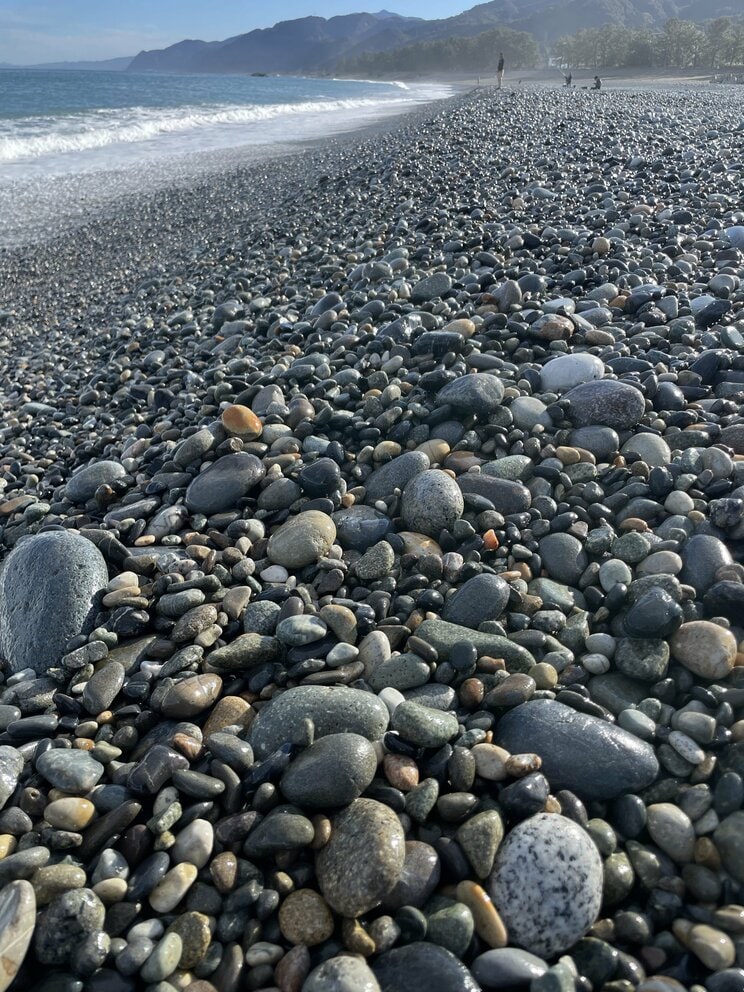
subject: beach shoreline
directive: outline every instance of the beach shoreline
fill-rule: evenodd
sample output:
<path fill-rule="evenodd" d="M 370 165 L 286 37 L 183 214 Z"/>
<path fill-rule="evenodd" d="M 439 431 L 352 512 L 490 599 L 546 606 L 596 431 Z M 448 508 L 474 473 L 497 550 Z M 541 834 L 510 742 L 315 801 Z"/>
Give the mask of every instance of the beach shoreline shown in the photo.
<path fill-rule="evenodd" d="M 647 89 L 571 92 L 542 85 L 471 92 L 256 164 L 233 159 L 195 181 L 113 201 L 111 211 L 45 242 L 0 251 L 0 913 L 0 987 L 78 992 L 285 992 L 445 990 L 449 992 L 742 992 L 744 907 L 744 165 L 739 94 L 693 88 Z"/>

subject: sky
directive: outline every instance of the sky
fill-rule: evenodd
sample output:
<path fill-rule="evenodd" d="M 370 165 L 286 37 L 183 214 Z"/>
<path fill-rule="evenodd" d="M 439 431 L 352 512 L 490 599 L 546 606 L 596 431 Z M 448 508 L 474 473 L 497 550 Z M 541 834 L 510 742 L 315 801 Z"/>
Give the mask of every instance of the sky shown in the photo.
<path fill-rule="evenodd" d="M 354 12 L 389 9 L 403 15 L 433 18 L 450 16 L 474 5 L 475 0 L 291 0 L 270 4 L 249 0 L 42 0 L 0 0 L 0 63 L 29 64 L 54 61 L 97 60 L 134 55 L 144 49 L 162 48 L 184 39 L 219 40 L 257 28 L 270 26 L 278 21 L 311 15 L 330 16 Z"/>

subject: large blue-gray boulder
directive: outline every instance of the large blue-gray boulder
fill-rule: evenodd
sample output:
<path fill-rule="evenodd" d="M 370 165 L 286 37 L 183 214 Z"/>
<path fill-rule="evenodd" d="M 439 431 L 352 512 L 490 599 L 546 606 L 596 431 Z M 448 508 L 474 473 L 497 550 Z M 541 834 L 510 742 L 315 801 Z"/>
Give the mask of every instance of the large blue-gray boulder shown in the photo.
<path fill-rule="evenodd" d="M 11 673 L 31 668 L 40 673 L 57 664 L 64 653 L 67 642 L 79 634 L 91 632 L 99 608 L 98 601 L 108 582 L 108 572 L 105 560 L 95 545 L 79 535 L 66 531 L 49 531 L 22 539 L 8 556 L 0 572 L 0 654 L 9 664 Z"/>
<path fill-rule="evenodd" d="M 510 710 L 498 721 L 493 741 L 513 753 L 537 753 L 542 759 L 541 771 L 547 778 L 553 791 L 568 789 L 584 799 L 606 800 L 628 793 L 636 793 L 652 783 L 660 770 L 653 748 L 639 738 L 611 723 L 580 712 L 554 700 L 541 699 L 529 701 Z"/>

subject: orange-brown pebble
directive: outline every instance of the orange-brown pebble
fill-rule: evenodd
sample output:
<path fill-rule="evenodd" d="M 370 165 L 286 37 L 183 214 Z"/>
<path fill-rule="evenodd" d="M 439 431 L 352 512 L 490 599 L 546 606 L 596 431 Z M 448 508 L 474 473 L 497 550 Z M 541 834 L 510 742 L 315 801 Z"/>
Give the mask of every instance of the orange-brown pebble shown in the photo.
<path fill-rule="evenodd" d="M 473 917 L 476 931 L 481 939 L 491 948 L 502 948 L 507 946 L 508 940 L 507 930 L 501 917 L 485 890 L 475 882 L 466 879 L 456 886 L 456 899 L 468 907 Z"/>
<path fill-rule="evenodd" d="M 395 754 L 386 754 L 383 763 L 384 773 L 389 783 L 400 791 L 407 792 L 419 785 L 419 770 L 415 761 L 408 756 Z"/>
<path fill-rule="evenodd" d="M 482 672 L 489 673 L 493 673 L 497 671 L 503 671 L 506 667 L 504 659 L 500 658 L 495 658 L 485 655 L 478 659 L 477 665 L 477 669 Z"/>
<path fill-rule="evenodd" d="M 576 448 L 564 446 L 557 446 L 555 453 L 558 459 L 565 465 L 572 465 L 580 462 L 580 453 Z"/>
<path fill-rule="evenodd" d="M 345 947 L 353 953 L 362 955 L 364 957 L 369 957 L 375 952 L 376 948 L 375 942 L 360 923 L 355 919 L 344 919 L 342 923 L 342 939 Z"/>
<path fill-rule="evenodd" d="M 218 700 L 211 711 L 204 725 L 202 733 L 205 740 L 212 734 L 221 731 L 225 726 L 236 725 L 247 728 L 252 721 L 252 707 L 241 696 L 227 695 Z"/>
<path fill-rule="evenodd" d="M 480 705 L 485 695 L 485 688 L 482 681 L 476 678 L 469 678 L 464 681 L 459 689 L 459 699 L 463 706 L 467 708 L 473 708 Z"/>
<path fill-rule="evenodd" d="M 224 851 L 213 858 L 209 866 L 209 871 L 216 889 L 219 893 L 224 895 L 230 892 L 236 884 L 238 863 L 235 854 L 229 851 Z"/>
<path fill-rule="evenodd" d="M 538 771 L 542 765 L 542 761 L 539 755 L 532 753 L 523 753 L 510 756 L 506 761 L 506 771 L 508 776 L 519 778 Z"/>
<path fill-rule="evenodd" d="M 330 909 L 319 893 L 311 889 L 300 889 L 289 894 L 280 907 L 278 915 L 279 925 L 283 936 L 292 944 L 303 944 L 309 947 L 315 946 L 330 938 L 334 929 L 333 917 Z"/>
<path fill-rule="evenodd" d="M 490 529 L 483 534 L 483 541 L 486 549 L 492 551 L 498 549 L 499 545 L 499 540 L 494 530 Z"/>
<path fill-rule="evenodd" d="M 280 992 L 300 992 L 310 970 L 311 962 L 310 954 L 307 947 L 303 944 L 297 944 L 290 949 L 277 964 L 274 970 L 274 980 Z"/>
<path fill-rule="evenodd" d="M 619 530 L 628 531 L 645 532 L 649 530 L 647 522 L 639 518 L 634 518 L 630 517 L 625 519 L 619 526 Z"/>
<path fill-rule="evenodd" d="M 173 738 L 173 744 L 175 748 L 188 758 L 195 759 L 199 757 L 203 750 L 203 745 L 195 739 L 183 733 L 176 733 Z"/>
<path fill-rule="evenodd" d="M 263 424 L 256 414 L 246 406 L 239 404 L 235 404 L 226 408 L 223 412 L 221 418 L 224 428 L 231 434 L 239 436 L 242 440 L 254 440 L 262 434 Z"/>
<path fill-rule="evenodd" d="M 81 798 L 70 797 L 55 800 L 46 807 L 44 814 L 44 818 L 52 827 L 63 830 L 78 831 L 84 829 L 91 821 L 95 814 L 95 806 L 88 800 Z"/>
<path fill-rule="evenodd" d="M 204 957 L 211 941 L 212 935 L 212 930 L 209 917 L 197 911 L 187 911 L 176 918 L 167 929 L 167 934 L 176 933 L 182 940 L 182 952 L 178 968 L 185 969 L 191 969 L 196 967 Z"/>

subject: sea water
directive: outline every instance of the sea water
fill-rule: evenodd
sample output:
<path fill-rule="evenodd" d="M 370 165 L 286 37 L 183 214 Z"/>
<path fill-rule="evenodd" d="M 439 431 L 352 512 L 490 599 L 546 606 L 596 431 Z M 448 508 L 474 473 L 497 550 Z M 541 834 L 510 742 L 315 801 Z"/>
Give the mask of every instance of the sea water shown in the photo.
<path fill-rule="evenodd" d="M 50 70 L 0 70 L 0 246 L 32 241 L 80 221 L 116 196 L 183 181 L 197 172 L 214 169 L 217 156 L 220 160 L 250 161 L 288 152 L 298 143 L 328 137 L 407 110 L 418 104 L 446 97 L 451 91 L 444 85 L 273 76 L 152 74 L 102 71 Z"/>

